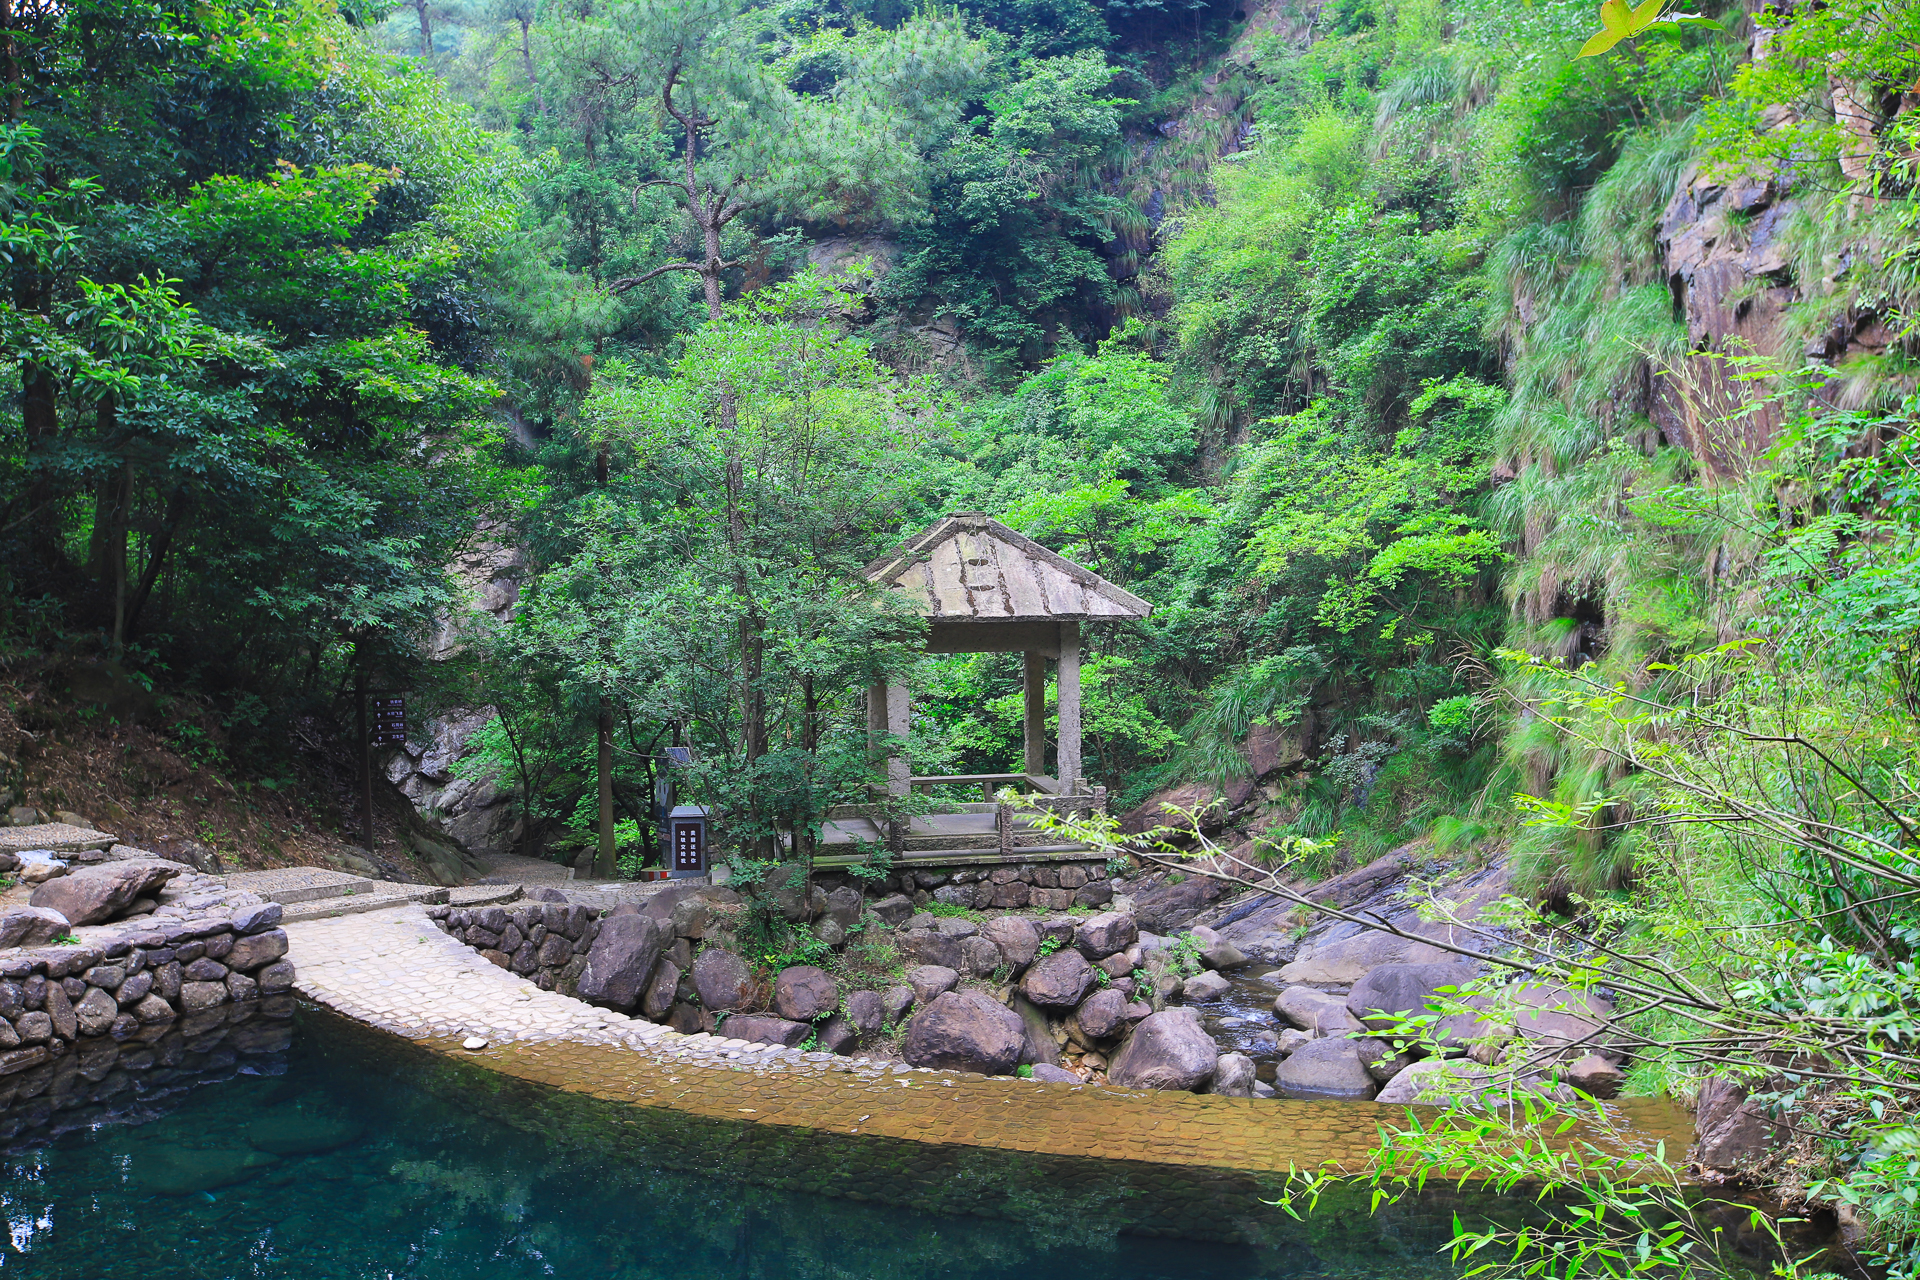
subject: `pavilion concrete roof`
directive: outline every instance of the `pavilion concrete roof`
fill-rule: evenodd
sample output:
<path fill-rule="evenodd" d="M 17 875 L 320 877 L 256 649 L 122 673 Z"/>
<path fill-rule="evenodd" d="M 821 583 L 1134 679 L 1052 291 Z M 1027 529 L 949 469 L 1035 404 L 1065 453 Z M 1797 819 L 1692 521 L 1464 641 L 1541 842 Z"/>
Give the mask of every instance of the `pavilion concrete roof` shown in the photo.
<path fill-rule="evenodd" d="M 938 621 L 1025 622 L 1145 618 L 1153 606 L 1088 569 L 1057 554 L 981 512 L 952 513 L 865 568 L 868 580 L 887 586 L 912 603 L 922 615 Z"/>

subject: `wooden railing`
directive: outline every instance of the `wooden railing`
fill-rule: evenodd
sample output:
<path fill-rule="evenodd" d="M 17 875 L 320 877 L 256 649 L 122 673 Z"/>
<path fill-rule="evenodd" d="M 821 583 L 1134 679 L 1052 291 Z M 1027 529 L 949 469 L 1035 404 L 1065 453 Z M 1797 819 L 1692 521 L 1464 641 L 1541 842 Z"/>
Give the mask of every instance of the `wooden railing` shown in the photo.
<path fill-rule="evenodd" d="M 1010 857 L 1020 845 L 1016 824 L 1022 812 L 1044 811 L 1059 814 L 1106 812 L 1107 788 L 1095 786 L 1086 792 L 1066 795 L 1058 794 L 1058 780 L 1040 775 L 1007 773 L 999 774 L 931 775 L 911 777 L 910 786 L 922 789 L 945 785 L 980 784 L 985 798 L 980 802 L 951 802 L 935 812 L 958 813 L 993 813 L 1000 854 Z M 836 812 L 886 820 L 890 846 L 900 852 L 906 831 L 900 819 L 888 816 L 886 805 L 853 805 L 840 807 Z M 1022 785 L 1032 788 L 1016 803 L 1004 803 L 994 798 L 1001 785 Z M 886 783 L 873 783 L 872 790 L 884 791 Z"/>
<path fill-rule="evenodd" d="M 1048 795 L 1058 795 L 1060 785 L 1058 780 L 1048 776 L 1019 773 L 984 773 L 977 774 L 913 776 L 908 780 L 911 788 L 923 790 L 939 786 L 980 784 L 984 801 L 992 802 L 998 789 L 1007 785 L 1023 785 L 1028 790 Z"/>

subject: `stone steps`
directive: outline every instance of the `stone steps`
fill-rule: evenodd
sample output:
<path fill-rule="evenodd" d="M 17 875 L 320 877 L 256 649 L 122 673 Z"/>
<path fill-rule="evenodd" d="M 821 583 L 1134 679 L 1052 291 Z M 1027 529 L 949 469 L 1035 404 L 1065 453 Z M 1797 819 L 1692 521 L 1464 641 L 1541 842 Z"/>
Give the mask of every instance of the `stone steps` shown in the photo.
<path fill-rule="evenodd" d="M 285 906 L 346 895 L 382 891 L 380 882 L 354 874 L 315 867 L 292 867 L 250 872 L 238 872 L 227 877 L 229 887 L 254 893 L 267 900 L 281 903 Z"/>
<path fill-rule="evenodd" d="M 331 918 L 382 910 L 416 903 L 427 905 L 448 903 L 449 891 L 445 886 L 407 885 L 368 881 L 379 888 L 375 891 L 363 893 L 358 892 L 323 898 L 306 899 L 284 908 L 283 921 L 288 922 Z"/>

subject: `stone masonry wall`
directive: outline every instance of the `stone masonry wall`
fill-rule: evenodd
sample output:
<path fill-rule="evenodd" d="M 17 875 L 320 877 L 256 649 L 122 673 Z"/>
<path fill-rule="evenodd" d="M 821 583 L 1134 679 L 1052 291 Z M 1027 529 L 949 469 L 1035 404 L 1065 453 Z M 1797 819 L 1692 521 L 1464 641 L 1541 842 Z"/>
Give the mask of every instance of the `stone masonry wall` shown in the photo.
<path fill-rule="evenodd" d="M 1020 909 L 1029 907 L 1062 912 L 1076 906 L 1103 907 L 1113 899 L 1113 887 L 1101 863 L 1057 863 L 938 870 L 928 869 L 900 870 L 889 876 L 889 885 L 911 898 L 917 907 L 934 901 L 979 909 Z"/>
<path fill-rule="evenodd" d="M 599 927 L 599 909 L 570 903 L 555 890 L 534 889 L 531 895 L 551 895 L 545 899 L 525 900 L 505 906 L 490 906 L 467 909 L 439 906 L 428 908 L 428 913 L 447 933 L 477 950 L 492 963 L 533 980 L 539 988 L 573 994 Z"/>
<path fill-rule="evenodd" d="M 228 1020 L 227 1008 L 290 992 L 295 978 L 278 903 L 265 903 L 225 916 L 206 917 L 132 931 L 82 944 L 0 951 L 0 1090 L 7 1088 L 7 1077 L 60 1060 L 85 1042 L 103 1039 L 114 1043 L 158 1041 L 174 1030 L 216 1026 Z"/>

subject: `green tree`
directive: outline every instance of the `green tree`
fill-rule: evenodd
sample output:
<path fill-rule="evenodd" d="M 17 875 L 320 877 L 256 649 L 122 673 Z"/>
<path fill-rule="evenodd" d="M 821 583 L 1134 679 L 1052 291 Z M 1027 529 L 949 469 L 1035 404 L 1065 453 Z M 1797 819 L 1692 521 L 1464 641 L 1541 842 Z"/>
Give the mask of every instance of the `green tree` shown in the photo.
<path fill-rule="evenodd" d="M 688 783 L 723 809 L 738 846 L 764 855 L 782 835 L 803 852 L 830 802 L 860 796 L 871 771 L 857 697 L 880 671 L 900 668 L 917 636 L 916 624 L 878 598 L 857 572 L 929 496 L 926 412 L 833 319 L 847 300 L 805 279 L 755 294 L 691 337 L 687 352 L 666 377 L 652 378 L 619 366 L 604 369 L 584 407 L 585 429 L 605 445 L 612 461 L 609 486 L 577 499 L 565 518 L 572 551 L 536 578 L 516 627 L 523 652 L 538 653 L 647 722 L 677 727 L 700 751 L 701 765 Z"/>

